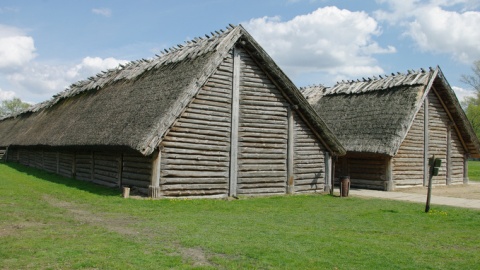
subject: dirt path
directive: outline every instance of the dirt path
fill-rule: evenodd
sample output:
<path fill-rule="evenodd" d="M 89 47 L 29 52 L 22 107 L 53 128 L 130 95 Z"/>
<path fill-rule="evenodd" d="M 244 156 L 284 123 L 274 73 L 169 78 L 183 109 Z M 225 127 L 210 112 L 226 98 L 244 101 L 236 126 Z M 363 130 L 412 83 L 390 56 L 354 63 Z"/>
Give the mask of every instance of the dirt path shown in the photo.
<path fill-rule="evenodd" d="M 432 190 L 432 195 L 450 197 L 470 199 L 475 199 L 480 200 L 480 182 L 475 182 L 471 181 L 468 185 L 460 184 L 462 185 L 438 186 L 434 186 Z M 413 187 L 411 188 L 404 188 L 394 190 L 397 192 L 413 193 L 420 194 L 427 194 L 427 187 Z"/>

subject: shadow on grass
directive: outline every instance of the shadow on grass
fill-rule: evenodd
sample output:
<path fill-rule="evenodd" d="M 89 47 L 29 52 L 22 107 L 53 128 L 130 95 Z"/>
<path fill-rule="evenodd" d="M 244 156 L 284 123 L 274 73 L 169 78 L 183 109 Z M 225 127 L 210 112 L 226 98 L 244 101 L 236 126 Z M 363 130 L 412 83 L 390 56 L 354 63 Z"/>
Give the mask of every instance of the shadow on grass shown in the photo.
<path fill-rule="evenodd" d="M 17 171 L 49 182 L 84 191 L 94 194 L 104 196 L 114 196 L 118 197 L 120 189 L 107 187 L 90 182 L 86 181 L 78 180 L 58 175 L 54 173 L 31 167 L 26 166 L 18 163 L 6 162 L 1 162 L 1 163 Z"/>

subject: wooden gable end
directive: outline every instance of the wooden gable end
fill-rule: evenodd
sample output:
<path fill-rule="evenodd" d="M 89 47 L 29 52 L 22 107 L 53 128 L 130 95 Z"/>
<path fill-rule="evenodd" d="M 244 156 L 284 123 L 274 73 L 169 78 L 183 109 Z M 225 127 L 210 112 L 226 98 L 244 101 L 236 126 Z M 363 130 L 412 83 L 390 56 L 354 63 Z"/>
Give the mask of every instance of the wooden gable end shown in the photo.
<path fill-rule="evenodd" d="M 392 171 L 394 186 L 401 187 L 427 185 L 428 177 L 428 159 L 434 155 L 442 160 L 442 164 L 440 168 L 439 175 L 433 177 L 433 184 L 438 185 L 442 185 L 458 183 L 463 183 L 465 179 L 466 151 L 461 141 L 454 123 L 450 118 L 440 99 L 433 88 L 425 99 L 396 155 L 393 158 L 393 164 Z"/>
<path fill-rule="evenodd" d="M 201 196 L 218 197 L 242 195 L 278 194 L 323 191 L 326 177 L 326 149 L 278 88 L 247 52 L 241 48 L 235 48 L 201 88 L 195 98 L 188 104 L 184 113 L 177 119 L 160 144 L 161 153 L 160 160 L 160 177 L 159 184 L 160 196 Z"/>

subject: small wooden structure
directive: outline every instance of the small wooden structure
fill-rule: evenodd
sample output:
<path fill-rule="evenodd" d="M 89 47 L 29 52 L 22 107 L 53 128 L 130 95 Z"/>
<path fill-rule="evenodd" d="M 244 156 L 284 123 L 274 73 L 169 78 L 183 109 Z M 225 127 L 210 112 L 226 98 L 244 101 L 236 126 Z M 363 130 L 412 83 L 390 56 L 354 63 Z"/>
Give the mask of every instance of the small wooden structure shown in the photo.
<path fill-rule="evenodd" d="M 350 175 L 351 186 L 383 190 L 392 190 L 399 187 L 426 186 L 428 177 L 428 158 L 434 155 L 443 160 L 439 175 L 433 178 L 434 184 L 443 185 L 468 182 L 467 167 L 467 157 L 480 157 L 480 144 L 455 95 L 445 78 L 439 67 L 435 69 L 414 71 L 403 74 L 399 73 L 388 76 L 339 83 L 331 88 L 317 86 L 301 89 L 307 99 L 336 135 L 347 150 L 347 154 L 337 160 L 335 167 L 337 176 Z"/>
<path fill-rule="evenodd" d="M 331 175 L 331 158 L 343 154 L 345 150 L 295 86 L 253 38 L 240 26 L 233 26 L 202 38 L 197 38 L 171 49 L 151 60 L 142 59 L 103 73 L 73 85 L 52 99 L 18 115 L 0 120 L 0 146 L 8 146 L 8 159 L 76 179 L 96 182 L 104 185 L 133 187 L 155 197 L 190 196 L 219 197 L 243 195 L 298 193 L 325 191 Z"/>

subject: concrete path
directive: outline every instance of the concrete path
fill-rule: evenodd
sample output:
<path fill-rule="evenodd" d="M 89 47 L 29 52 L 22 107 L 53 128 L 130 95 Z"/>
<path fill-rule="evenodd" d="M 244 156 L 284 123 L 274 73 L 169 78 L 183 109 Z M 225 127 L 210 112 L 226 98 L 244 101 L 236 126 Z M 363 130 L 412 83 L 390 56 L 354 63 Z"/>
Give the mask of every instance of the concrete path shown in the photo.
<path fill-rule="evenodd" d="M 415 202 L 426 204 L 427 194 L 401 193 L 403 192 L 391 192 L 371 190 L 361 189 L 351 189 L 349 195 L 352 196 L 366 197 L 387 199 L 396 200 Z M 467 208 L 474 209 L 480 209 L 480 200 L 469 199 L 437 196 L 432 195 L 431 200 L 431 205 L 445 205 L 450 206 Z"/>

